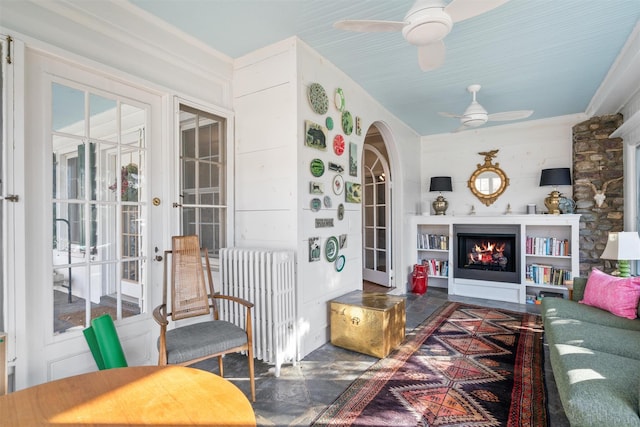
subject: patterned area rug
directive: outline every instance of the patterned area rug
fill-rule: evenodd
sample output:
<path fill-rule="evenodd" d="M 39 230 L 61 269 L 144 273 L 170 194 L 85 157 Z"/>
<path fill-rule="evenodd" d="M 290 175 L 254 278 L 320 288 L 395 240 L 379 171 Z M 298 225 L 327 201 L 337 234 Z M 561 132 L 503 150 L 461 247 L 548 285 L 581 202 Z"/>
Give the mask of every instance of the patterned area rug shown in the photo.
<path fill-rule="evenodd" d="M 540 316 L 449 302 L 430 317 L 410 334 L 402 345 L 388 356 L 375 364 L 358 379 L 311 424 L 317 426 L 400 426 L 533 427 L 548 425 L 544 380 L 543 337 Z"/>

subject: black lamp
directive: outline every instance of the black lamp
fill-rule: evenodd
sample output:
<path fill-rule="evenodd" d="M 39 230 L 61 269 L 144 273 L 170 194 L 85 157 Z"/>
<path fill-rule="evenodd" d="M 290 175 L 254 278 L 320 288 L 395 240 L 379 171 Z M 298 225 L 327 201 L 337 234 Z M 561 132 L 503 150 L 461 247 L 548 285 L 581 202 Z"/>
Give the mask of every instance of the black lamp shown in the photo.
<path fill-rule="evenodd" d="M 444 191 L 452 192 L 452 188 L 451 177 L 445 177 L 442 176 L 438 177 L 431 177 L 430 183 L 430 187 L 429 191 L 436 191 L 440 192 L 440 193 L 436 200 L 432 204 L 434 210 L 437 215 L 444 215 L 448 206 L 448 202 L 444 198 L 441 193 Z"/>
<path fill-rule="evenodd" d="M 549 169 L 543 169 L 541 173 L 540 186 L 553 186 L 554 188 L 544 202 L 550 214 L 560 214 L 559 204 L 561 197 L 561 193 L 557 190 L 557 186 L 562 185 L 571 185 L 571 177 L 570 168 L 553 168 Z"/>

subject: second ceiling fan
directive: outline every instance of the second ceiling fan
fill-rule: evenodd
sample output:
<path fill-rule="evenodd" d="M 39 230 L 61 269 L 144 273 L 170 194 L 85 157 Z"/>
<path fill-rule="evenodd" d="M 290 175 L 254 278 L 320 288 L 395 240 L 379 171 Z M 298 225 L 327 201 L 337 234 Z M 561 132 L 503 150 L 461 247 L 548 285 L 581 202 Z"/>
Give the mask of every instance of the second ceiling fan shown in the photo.
<path fill-rule="evenodd" d="M 489 114 L 485 108 L 476 100 L 476 95 L 481 87 L 479 84 L 473 84 L 467 87 L 467 91 L 472 94 L 472 102 L 466 109 L 462 115 L 452 113 L 440 112 L 441 116 L 459 119 L 461 124 L 454 132 L 460 131 L 481 126 L 490 121 L 509 121 L 527 118 L 533 114 L 533 110 L 521 110 L 511 111 Z"/>
<path fill-rule="evenodd" d="M 400 31 L 407 42 L 418 47 L 418 59 L 420 67 L 423 71 L 433 70 L 441 66 L 444 62 L 446 50 L 443 39 L 451 30 L 454 23 L 479 15 L 495 8 L 507 2 L 509 0 L 453 0 L 448 4 L 443 0 L 417 0 L 402 21 L 366 20 L 342 20 L 335 23 L 334 27 L 339 29 L 360 32 L 387 32 Z"/>

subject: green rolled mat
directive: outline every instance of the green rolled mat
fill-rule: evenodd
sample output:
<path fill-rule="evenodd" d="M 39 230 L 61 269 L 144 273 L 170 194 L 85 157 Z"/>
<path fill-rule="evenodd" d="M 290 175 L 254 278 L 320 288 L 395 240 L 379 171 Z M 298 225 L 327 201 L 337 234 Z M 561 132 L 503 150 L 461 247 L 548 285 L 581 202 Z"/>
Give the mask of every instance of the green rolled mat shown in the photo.
<path fill-rule="evenodd" d="M 85 329 L 84 328 L 83 333 L 99 370 L 105 370 L 105 364 L 101 354 L 96 336 L 93 327 L 89 327 Z"/>
<path fill-rule="evenodd" d="M 107 313 L 92 320 L 90 329 L 92 329 L 104 367 L 101 368 L 97 358 L 96 359 L 99 369 L 107 369 L 122 367 L 127 367 L 127 361 L 120 343 L 115 326 L 112 319 Z"/>

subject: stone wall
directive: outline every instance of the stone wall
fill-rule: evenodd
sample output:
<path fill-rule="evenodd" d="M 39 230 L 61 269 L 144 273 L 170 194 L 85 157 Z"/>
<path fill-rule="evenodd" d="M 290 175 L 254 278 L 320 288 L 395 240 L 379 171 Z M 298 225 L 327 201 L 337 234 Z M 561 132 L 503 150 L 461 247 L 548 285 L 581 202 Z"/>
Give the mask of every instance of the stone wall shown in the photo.
<path fill-rule="evenodd" d="M 617 114 L 592 118 L 573 127 L 573 194 L 576 205 L 576 213 L 581 214 L 579 246 L 580 250 L 580 276 L 587 276 L 594 266 L 610 274 L 615 268 L 617 262 L 600 259 L 610 231 L 623 231 L 624 198 L 623 193 L 623 142 L 621 138 L 608 138 L 623 122 L 622 114 Z"/>

